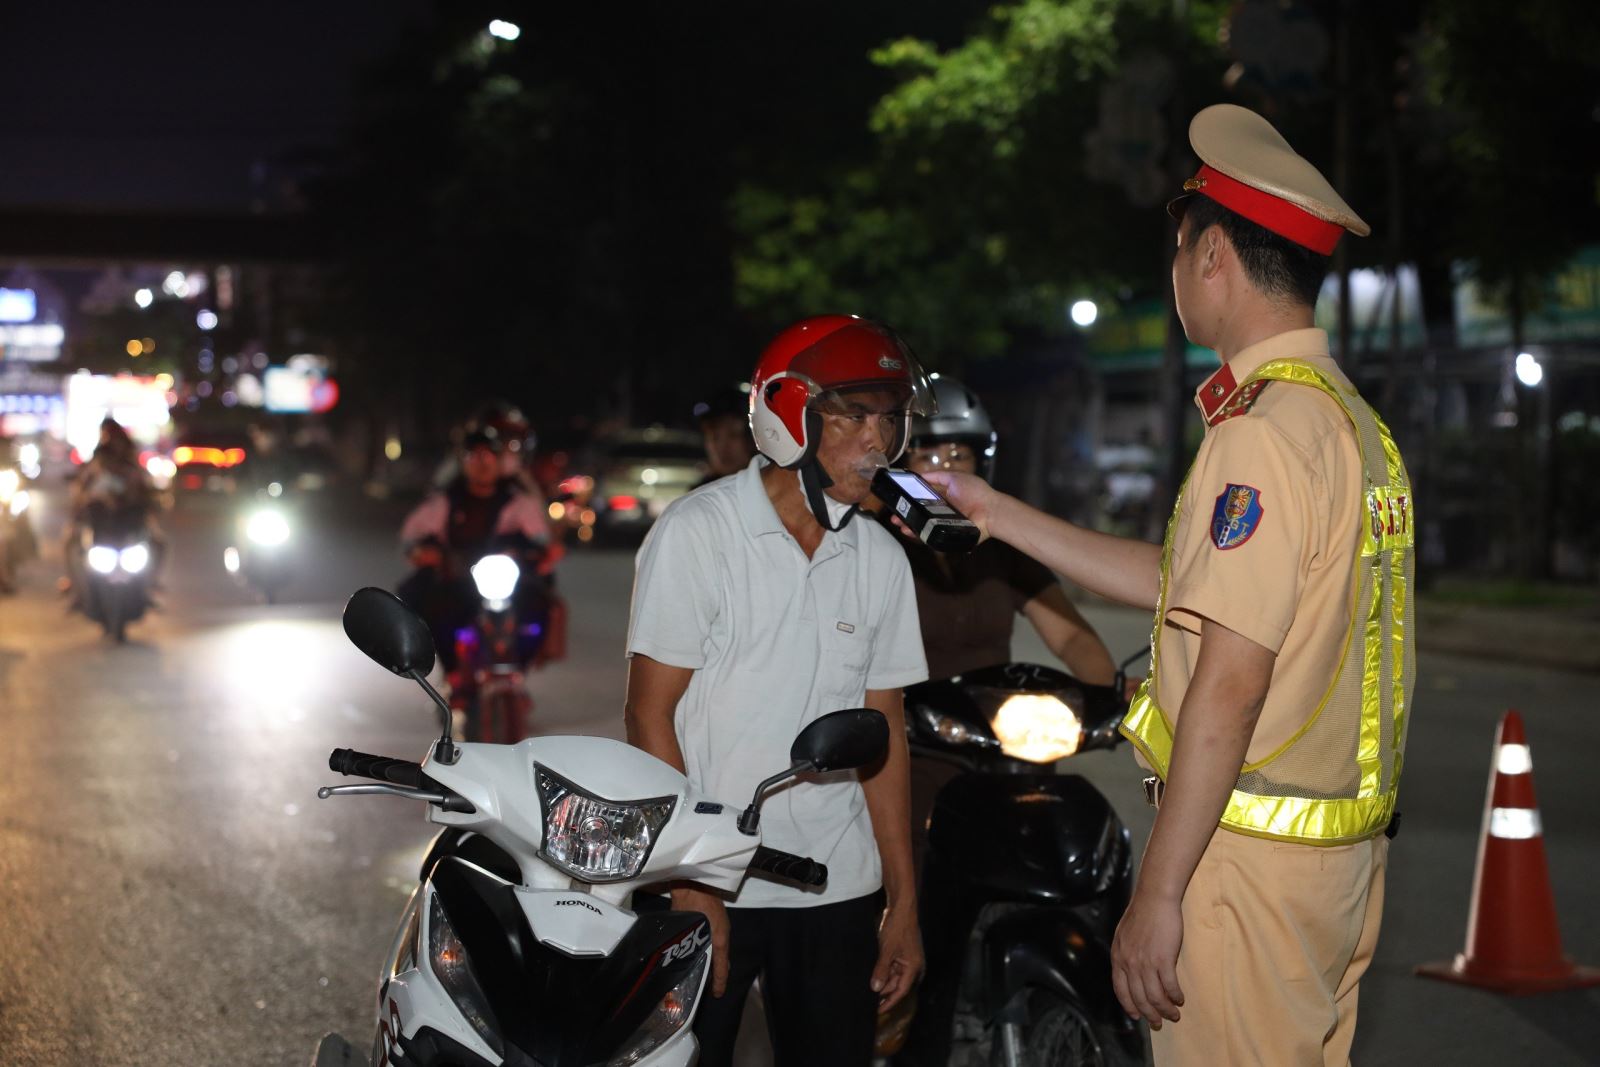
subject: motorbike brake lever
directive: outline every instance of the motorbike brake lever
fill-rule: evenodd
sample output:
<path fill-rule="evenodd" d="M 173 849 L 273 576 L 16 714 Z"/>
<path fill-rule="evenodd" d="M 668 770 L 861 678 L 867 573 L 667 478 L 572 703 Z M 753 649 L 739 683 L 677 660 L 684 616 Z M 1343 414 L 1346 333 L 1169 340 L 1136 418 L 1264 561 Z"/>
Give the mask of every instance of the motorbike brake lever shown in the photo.
<path fill-rule="evenodd" d="M 448 811 L 471 813 L 477 811 L 470 802 L 457 795 L 414 789 L 396 785 L 375 783 L 319 787 L 317 793 L 319 799 L 328 799 L 337 795 L 388 795 L 430 802 Z"/>

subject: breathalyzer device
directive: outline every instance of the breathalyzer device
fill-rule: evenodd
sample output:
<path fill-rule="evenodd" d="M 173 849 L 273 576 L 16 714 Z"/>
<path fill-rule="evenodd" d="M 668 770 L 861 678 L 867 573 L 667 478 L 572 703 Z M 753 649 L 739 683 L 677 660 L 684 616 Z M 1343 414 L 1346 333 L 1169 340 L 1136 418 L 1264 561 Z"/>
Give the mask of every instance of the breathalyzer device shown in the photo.
<path fill-rule="evenodd" d="M 942 552 L 969 551 L 980 542 L 980 532 L 977 525 L 957 511 L 933 486 L 912 472 L 879 467 L 871 482 L 872 491 L 929 547 Z"/>

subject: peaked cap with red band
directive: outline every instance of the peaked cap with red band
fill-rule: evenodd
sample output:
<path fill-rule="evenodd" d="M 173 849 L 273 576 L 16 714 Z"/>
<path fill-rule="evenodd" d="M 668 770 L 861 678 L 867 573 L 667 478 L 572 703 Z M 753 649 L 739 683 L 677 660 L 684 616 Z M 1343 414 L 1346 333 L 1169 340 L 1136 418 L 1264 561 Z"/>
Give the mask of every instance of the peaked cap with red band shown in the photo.
<path fill-rule="evenodd" d="M 1168 203 L 1168 211 L 1180 218 L 1183 204 L 1191 195 L 1202 195 L 1290 241 L 1323 255 L 1331 254 L 1344 232 L 1366 237 L 1371 229 L 1347 204 L 1313 165 L 1296 153 L 1267 120 L 1248 109 L 1230 104 L 1217 104 L 1200 111 L 1190 123 L 1190 145 L 1203 164 L 1196 175 L 1184 183 L 1185 194 Z"/>

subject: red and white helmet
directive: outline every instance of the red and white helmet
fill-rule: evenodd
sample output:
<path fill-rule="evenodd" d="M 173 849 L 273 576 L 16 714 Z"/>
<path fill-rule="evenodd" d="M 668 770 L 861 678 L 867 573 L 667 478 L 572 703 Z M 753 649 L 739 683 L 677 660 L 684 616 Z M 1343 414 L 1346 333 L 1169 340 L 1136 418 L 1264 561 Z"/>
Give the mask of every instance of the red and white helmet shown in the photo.
<path fill-rule="evenodd" d="M 799 468 L 812 459 L 821 435 L 821 417 L 812 407 L 827 394 L 888 389 L 903 396 L 905 417 L 886 455 L 892 464 L 905 451 L 912 415 L 930 417 L 938 412 L 930 381 L 910 348 L 889 328 L 854 315 L 827 315 L 805 319 L 786 328 L 767 346 L 752 377 L 750 397 L 750 423 L 758 450 L 782 468 Z"/>

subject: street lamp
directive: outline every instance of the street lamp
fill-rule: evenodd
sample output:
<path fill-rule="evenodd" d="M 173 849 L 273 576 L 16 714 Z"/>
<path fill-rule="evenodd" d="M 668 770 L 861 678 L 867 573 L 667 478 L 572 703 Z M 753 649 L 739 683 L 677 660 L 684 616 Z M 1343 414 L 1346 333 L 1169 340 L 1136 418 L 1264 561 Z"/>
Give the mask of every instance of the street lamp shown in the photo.
<path fill-rule="evenodd" d="M 139 288 L 134 295 L 134 300 L 137 306 L 142 309 L 148 308 L 152 304 L 154 297 L 152 290 L 148 288 Z"/>
<path fill-rule="evenodd" d="M 1081 299 L 1072 304 L 1070 310 L 1070 316 L 1073 322 L 1080 327 L 1088 328 L 1097 320 L 1098 308 L 1094 301 L 1086 299 Z"/>
<path fill-rule="evenodd" d="M 1515 372 L 1518 379 L 1523 385 L 1531 388 L 1540 385 L 1544 375 L 1542 366 L 1538 359 L 1532 353 L 1522 352 L 1517 355 L 1515 362 Z"/>
<path fill-rule="evenodd" d="M 489 22 L 488 33 L 493 37 L 507 41 L 515 41 L 520 37 L 521 31 L 520 26 L 508 21 L 496 19 Z"/>

